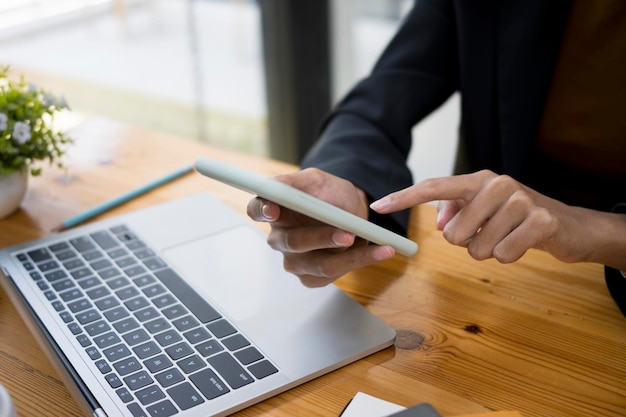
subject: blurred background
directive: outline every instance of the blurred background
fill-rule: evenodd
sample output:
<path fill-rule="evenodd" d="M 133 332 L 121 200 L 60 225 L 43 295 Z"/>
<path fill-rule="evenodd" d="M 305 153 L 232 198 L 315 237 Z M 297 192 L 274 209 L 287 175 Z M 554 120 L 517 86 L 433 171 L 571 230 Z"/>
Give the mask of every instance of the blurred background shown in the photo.
<path fill-rule="evenodd" d="M 70 127 L 89 117 L 102 116 L 174 134 L 186 139 L 203 141 L 220 147 L 296 163 L 313 141 L 316 129 L 323 115 L 360 78 L 366 75 L 412 5 L 412 0 L 0 0 L 0 65 L 10 65 L 12 74 L 24 74 L 27 80 L 56 94 L 63 94 L 73 110 L 62 122 Z M 415 128 L 410 164 L 417 179 L 450 174 L 456 144 L 459 98 L 454 95 L 442 108 Z"/>

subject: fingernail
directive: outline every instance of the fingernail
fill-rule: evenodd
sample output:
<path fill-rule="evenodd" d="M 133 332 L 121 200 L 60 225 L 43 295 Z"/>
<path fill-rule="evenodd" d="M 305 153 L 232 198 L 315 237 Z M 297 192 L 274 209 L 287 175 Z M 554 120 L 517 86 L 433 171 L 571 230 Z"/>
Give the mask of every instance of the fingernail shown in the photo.
<path fill-rule="evenodd" d="M 443 215 L 443 210 L 441 209 L 437 211 L 436 224 L 438 228 L 442 219 Z"/>
<path fill-rule="evenodd" d="M 347 247 L 351 246 L 354 242 L 354 237 L 352 234 L 339 230 L 338 230 L 333 233 L 332 238 L 332 242 L 339 247 Z"/>
<path fill-rule="evenodd" d="M 273 219 L 271 215 L 270 205 L 267 203 L 263 203 L 261 207 L 261 213 L 265 219 L 271 220 Z"/>
<path fill-rule="evenodd" d="M 389 246 L 377 246 L 372 253 L 373 258 L 377 261 L 380 261 L 388 259 L 394 256 L 395 252 L 393 248 Z"/>
<path fill-rule="evenodd" d="M 387 196 L 384 197 L 370 204 L 370 207 L 372 210 L 379 211 L 386 209 L 390 204 L 391 203 L 391 199 Z"/>

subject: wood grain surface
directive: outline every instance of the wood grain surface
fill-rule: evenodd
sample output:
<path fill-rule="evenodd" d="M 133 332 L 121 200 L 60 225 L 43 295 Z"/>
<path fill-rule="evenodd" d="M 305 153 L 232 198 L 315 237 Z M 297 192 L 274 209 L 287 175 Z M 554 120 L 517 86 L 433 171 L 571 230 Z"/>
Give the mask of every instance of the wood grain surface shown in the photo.
<path fill-rule="evenodd" d="M 564 264 L 539 251 L 530 250 L 520 261 L 509 265 L 471 259 L 464 249 L 449 245 L 434 228 L 436 212 L 432 206 L 426 205 L 413 209 L 409 236 L 421 246 L 419 252 L 409 259 L 401 256 L 348 274 L 336 282 L 339 287 L 397 330 L 396 345 L 242 411 L 236 416 L 337 416 L 352 397 L 359 391 L 406 406 L 429 401 L 443 416 L 515 410 L 525 417 L 626 416 L 626 321 L 612 301 L 605 286 L 602 266 L 593 264 Z M 187 140 L 118 123 L 102 118 L 91 119 L 71 131 L 76 143 L 67 159 L 67 170 L 44 166 L 44 175 L 30 179 L 29 190 L 20 210 L 0 223 L 0 248 L 47 235 L 60 221 L 205 155 L 223 160 L 269 176 L 290 172 L 297 167 L 266 159 L 232 153 Z M 12 395 L 19 416 L 78 416 L 82 413 L 8 299 L 0 289 L 0 381 Z M 243 214 L 250 195 L 193 173 L 102 215 L 107 217 L 198 192 L 211 192 Z M 256 224 L 265 231 L 267 225 Z"/>

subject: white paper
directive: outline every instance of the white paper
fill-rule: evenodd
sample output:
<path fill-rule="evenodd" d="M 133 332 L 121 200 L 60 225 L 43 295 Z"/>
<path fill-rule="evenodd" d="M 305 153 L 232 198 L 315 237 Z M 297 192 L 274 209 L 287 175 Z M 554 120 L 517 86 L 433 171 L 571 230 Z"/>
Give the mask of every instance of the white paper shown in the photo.
<path fill-rule="evenodd" d="M 361 392 L 358 392 L 342 413 L 340 417 L 386 417 L 405 409 L 405 407 L 383 400 Z"/>

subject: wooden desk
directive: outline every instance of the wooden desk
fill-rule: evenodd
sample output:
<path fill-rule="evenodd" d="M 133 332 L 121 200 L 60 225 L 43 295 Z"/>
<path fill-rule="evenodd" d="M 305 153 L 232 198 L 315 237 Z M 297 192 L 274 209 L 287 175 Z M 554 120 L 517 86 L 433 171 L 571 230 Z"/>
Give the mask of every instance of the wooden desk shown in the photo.
<path fill-rule="evenodd" d="M 417 255 L 407 260 L 401 257 L 352 273 L 340 279 L 336 284 L 397 330 L 397 345 L 242 411 L 237 416 L 336 416 L 358 390 L 406 406 L 429 401 L 445 416 L 504 410 L 519 410 L 523 416 L 626 416 L 626 319 L 619 312 L 604 286 L 602 266 L 590 264 L 566 265 L 539 251 L 531 251 L 520 261 L 511 265 L 473 261 L 463 249 L 448 245 L 434 227 L 435 209 L 429 205 L 414 209 L 410 236 L 421 245 Z M 270 175 L 293 171 L 294 166 L 227 152 L 101 119 L 93 119 L 73 130 L 78 141 L 71 153 L 67 175 L 54 168 L 46 168 L 42 177 L 31 179 L 30 189 L 20 211 L 0 223 L 0 248 L 46 235 L 61 220 L 191 161 L 203 153 Z M 0 290 L 0 381 L 11 392 L 19 416 L 79 416 L 78 408 L 4 294 Z M 162 187 L 105 215 L 109 216 L 201 191 L 212 192 L 244 214 L 249 195 L 194 174 Z"/>

